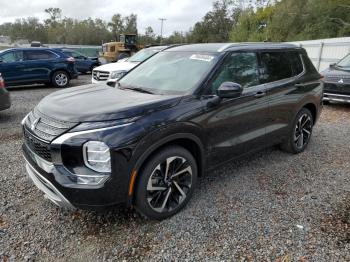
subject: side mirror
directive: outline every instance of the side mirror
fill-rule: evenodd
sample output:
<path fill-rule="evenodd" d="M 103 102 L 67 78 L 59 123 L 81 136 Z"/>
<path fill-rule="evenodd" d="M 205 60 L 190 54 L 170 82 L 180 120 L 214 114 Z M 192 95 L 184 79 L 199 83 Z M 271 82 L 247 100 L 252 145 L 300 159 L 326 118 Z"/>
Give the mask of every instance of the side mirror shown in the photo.
<path fill-rule="evenodd" d="M 221 84 L 217 91 L 217 95 L 221 98 L 236 98 L 241 96 L 243 89 L 241 85 L 237 83 L 231 82 L 225 82 Z"/>
<path fill-rule="evenodd" d="M 2 61 L 4 60 L 0 60 L 0 63 L 4 62 Z"/>
<path fill-rule="evenodd" d="M 331 63 L 330 65 L 330 69 L 331 68 L 335 67 L 336 63 Z"/>

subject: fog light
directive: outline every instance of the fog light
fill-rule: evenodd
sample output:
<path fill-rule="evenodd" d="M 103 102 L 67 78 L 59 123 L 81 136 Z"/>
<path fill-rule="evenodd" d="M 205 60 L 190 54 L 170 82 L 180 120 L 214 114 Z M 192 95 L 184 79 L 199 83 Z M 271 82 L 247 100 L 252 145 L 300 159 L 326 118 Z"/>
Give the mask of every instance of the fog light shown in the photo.
<path fill-rule="evenodd" d="M 92 177 L 86 176 L 77 176 L 77 178 L 76 183 L 80 185 L 97 185 L 106 180 L 106 176 L 90 176 Z"/>
<path fill-rule="evenodd" d="M 85 143 L 83 147 L 83 152 L 84 162 L 86 166 L 93 170 L 98 172 L 109 173 L 111 172 L 110 150 L 109 148 L 105 143 L 97 141 L 90 141 L 86 143 Z"/>

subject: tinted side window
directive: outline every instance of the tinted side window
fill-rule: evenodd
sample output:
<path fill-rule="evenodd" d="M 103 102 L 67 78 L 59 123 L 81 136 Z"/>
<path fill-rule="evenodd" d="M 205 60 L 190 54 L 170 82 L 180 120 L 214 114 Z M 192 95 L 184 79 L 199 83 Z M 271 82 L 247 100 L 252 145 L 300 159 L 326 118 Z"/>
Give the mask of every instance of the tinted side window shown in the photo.
<path fill-rule="evenodd" d="M 259 84 L 258 65 L 256 53 L 250 53 L 233 53 L 226 57 L 223 64 L 214 78 L 211 84 L 211 92 L 214 94 L 221 84 L 225 82 L 234 82 L 240 84 L 244 88 L 245 88 Z"/>
<path fill-rule="evenodd" d="M 63 53 L 68 56 L 71 57 L 73 57 L 73 54 L 71 52 L 65 51 Z"/>
<path fill-rule="evenodd" d="M 318 74 L 318 72 L 315 67 L 314 65 L 306 54 L 302 54 L 303 61 L 306 69 L 308 73 Z"/>
<path fill-rule="evenodd" d="M 58 57 L 53 53 L 45 50 L 27 50 L 29 51 L 25 51 L 26 60 L 40 60 L 53 59 Z"/>
<path fill-rule="evenodd" d="M 10 51 L 0 56 L 0 60 L 5 63 L 18 62 L 23 61 L 23 52 L 21 51 Z"/>
<path fill-rule="evenodd" d="M 293 75 L 296 76 L 302 73 L 304 69 L 303 66 L 301 59 L 300 53 L 299 52 L 295 52 L 293 51 L 288 53 L 291 64 L 292 65 Z"/>
<path fill-rule="evenodd" d="M 293 75 L 292 68 L 288 55 L 284 52 L 262 52 L 261 55 L 261 64 L 262 68 L 261 73 L 261 79 L 263 83 L 273 82 L 276 81 L 292 77 Z"/>

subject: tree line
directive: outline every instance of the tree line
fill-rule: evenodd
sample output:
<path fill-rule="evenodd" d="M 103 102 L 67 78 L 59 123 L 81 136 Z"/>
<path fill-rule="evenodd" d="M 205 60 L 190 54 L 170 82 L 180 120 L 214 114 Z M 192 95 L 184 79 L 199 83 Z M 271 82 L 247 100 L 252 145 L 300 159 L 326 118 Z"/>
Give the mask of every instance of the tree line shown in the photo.
<path fill-rule="evenodd" d="M 350 4 L 348 0 L 226 0 L 218 0 L 213 3 L 212 9 L 206 13 L 204 17 L 186 32 L 175 31 L 169 36 L 162 39 L 154 31 L 152 27 L 148 26 L 143 34 L 138 34 L 140 44 L 165 43 L 191 43 L 261 41 L 287 41 L 304 40 L 345 36 L 350 36 Z M 5 23 L 0 25 L 0 35 L 7 35 L 14 41 L 20 39 L 27 39 L 31 41 L 39 41 L 43 43 L 91 45 L 96 45 L 113 40 L 118 40 L 119 33 L 137 33 L 137 14 L 132 14 L 125 16 L 118 14 L 113 15 L 110 21 L 89 18 L 80 20 L 64 17 L 60 8 L 49 8 L 45 10 L 48 18 L 42 22 L 37 18 L 31 17 L 19 19 L 12 23 Z"/>

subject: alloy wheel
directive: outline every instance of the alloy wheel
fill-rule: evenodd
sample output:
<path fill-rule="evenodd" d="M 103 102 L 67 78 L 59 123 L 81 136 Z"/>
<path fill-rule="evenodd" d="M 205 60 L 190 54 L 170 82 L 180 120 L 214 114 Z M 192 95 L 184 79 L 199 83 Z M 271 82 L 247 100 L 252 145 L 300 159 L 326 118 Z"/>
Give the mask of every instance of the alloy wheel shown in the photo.
<path fill-rule="evenodd" d="M 67 84 L 68 80 L 68 79 L 67 75 L 63 73 L 60 73 L 55 76 L 55 81 L 58 86 L 65 86 Z"/>
<path fill-rule="evenodd" d="M 174 156 L 173 157 L 169 157 L 165 160 L 157 165 L 149 178 L 147 185 L 147 199 L 148 203 L 153 210 L 159 213 L 169 212 L 177 208 L 187 197 L 187 195 L 191 188 L 192 184 L 192 169 L 189 163 L 184 157 Z"/>
<path fill-rule="evenodd" d="M 297 148 L 300 149 L 301 149 L 308 143 L 311 136 L 312 130 L 312 122 L 311 118 L 308 114 L 304 114 L 302 115 L 301 115 L 297 122 L 295 129 L 294 138 L 294 142 Z"/>

